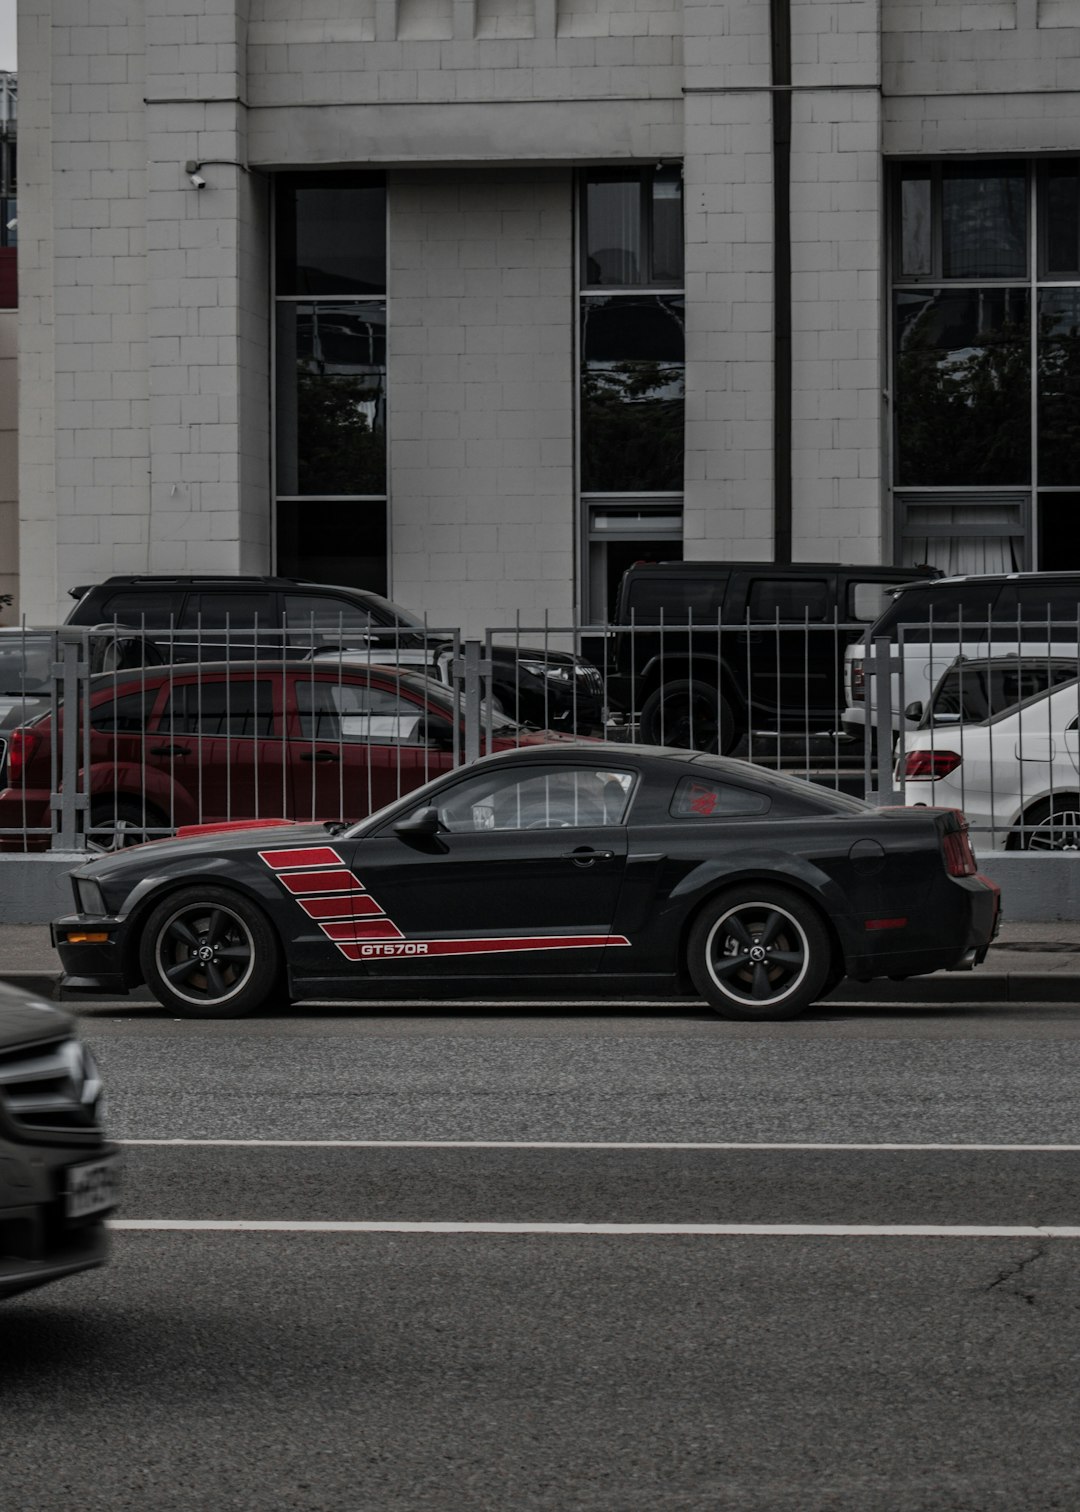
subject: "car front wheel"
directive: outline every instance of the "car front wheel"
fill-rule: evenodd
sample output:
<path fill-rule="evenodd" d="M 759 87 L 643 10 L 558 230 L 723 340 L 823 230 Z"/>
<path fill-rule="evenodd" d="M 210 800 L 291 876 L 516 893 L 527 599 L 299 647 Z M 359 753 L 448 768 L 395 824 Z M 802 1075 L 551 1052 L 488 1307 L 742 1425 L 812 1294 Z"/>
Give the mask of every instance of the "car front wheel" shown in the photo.
<path fill-rule="evenodd" d="M 783 1020 L 793 1018 L 821 996 L 833 966 L 831 944 L 827 930 L 813 906 L 787 889 L 754 884 L 730 890 L 707 906 L 695 921 L 688 941 L 688 965 L 696 990 L 725 1018 L 745 1020 Z"/>
<path fill-rule="evenodd" d="M 274 931 L 259 908 L 231 889 L 209 885 L 182 889 L 166 898 L 150 915 L 143 930 L 140 962 L 147 985 L 162 1005 L 182 1015 L 200 1018 L 236 1018 L 260 1009 L 274 989 L 280 977 L 280 950 Z"/>

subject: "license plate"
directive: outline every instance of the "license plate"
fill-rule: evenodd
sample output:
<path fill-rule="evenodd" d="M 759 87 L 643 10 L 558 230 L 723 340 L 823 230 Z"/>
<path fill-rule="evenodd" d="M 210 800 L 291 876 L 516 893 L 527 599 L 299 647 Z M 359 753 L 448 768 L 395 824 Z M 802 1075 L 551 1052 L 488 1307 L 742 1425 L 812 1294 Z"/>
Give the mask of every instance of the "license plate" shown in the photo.
<path fill-rule="evenodd" d="M 120 1162 L 115 1157 L 72 1167 L 67 1169 L 66 1214 L 69 1219 L 82 1218 L 115 1206 L 119 1200 Z"/>

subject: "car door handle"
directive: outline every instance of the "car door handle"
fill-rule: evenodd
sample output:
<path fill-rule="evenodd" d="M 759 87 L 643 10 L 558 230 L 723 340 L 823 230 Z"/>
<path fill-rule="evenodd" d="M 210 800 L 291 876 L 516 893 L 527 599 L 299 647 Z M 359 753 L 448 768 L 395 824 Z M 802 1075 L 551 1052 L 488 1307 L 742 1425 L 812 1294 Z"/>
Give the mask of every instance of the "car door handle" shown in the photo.
<path fill-rule="evenodd" d="M 156 756 L 186 756 L 191 754 L 191 748 L 174 744 L 151 748 L 149 754 Z"/>
<path fill-rule="evenodd" d="M 300 760 L 311 762 L 338 762 L 340 758 L 339 754 L 328 750 L 321 750 L 317 752 L 309 752 L 301 753 Z"/>
<path fill-rule="evenodd" d="M 589 866 L 599 860 L 609 860 L 613 858 L 614 852 L 607 850 L 601 850 L 583 846 L 562 854 L 562 859 L 567 859 L 579 866 Z"/>

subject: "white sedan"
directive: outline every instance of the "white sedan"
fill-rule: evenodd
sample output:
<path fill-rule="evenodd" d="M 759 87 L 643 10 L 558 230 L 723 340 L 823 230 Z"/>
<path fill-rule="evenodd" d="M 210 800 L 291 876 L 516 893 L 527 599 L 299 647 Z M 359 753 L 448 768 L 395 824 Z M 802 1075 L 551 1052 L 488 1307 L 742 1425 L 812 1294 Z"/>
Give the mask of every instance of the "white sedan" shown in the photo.
<path fill-rule="evenodd" d="M 903 804 L 960 808 L 967 816 L 976 845 L 995 849 L 1080 850 L 1080 679 L 1074 679 L 984 720 L 946 725 L 938 723 L 905 736 L 903 753 L 897 762 L 896 779 Z"/>

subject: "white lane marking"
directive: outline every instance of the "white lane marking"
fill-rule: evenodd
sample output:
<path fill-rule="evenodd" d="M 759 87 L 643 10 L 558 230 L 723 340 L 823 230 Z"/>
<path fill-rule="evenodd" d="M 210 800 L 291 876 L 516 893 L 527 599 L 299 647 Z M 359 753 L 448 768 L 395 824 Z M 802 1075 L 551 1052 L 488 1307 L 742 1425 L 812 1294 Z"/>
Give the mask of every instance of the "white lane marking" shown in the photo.
<path fill-rule="evenodd" d="M 1080 1144 L 913 1143 L 705 1142 L 470 1140 L 383 1140 L 184 1138 L 120 1139 L 113 1142 L 126 1146 L 166 1147 L 403 1149 L 497 1149 L 650 1151 L 684 1150 L 723 1151 L 932 1152 L 1045 1152 L 1080 1153 Z"/>
<path fill-rule="evenodd" d="M 121 1231 L 310 1233 L 331 1233 L 580 1235 L 585 1236 L 650 1236 L 900 1238 L 1037 1238 L 1080 1239 L 1080 1227 L 924 1225 L 633 1223 L 333 1221 L 134 1219 L 113 1219 L 109 1227 Z"/>

